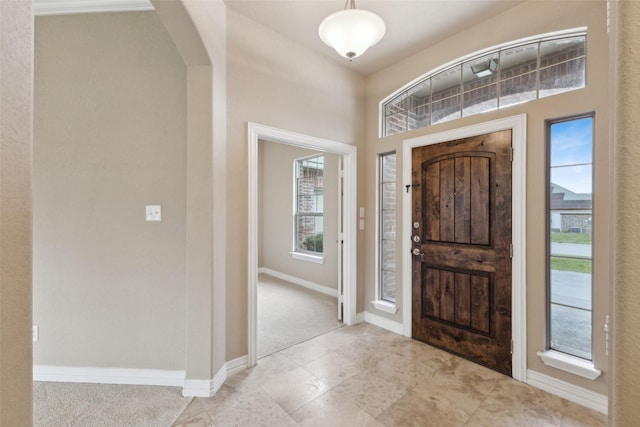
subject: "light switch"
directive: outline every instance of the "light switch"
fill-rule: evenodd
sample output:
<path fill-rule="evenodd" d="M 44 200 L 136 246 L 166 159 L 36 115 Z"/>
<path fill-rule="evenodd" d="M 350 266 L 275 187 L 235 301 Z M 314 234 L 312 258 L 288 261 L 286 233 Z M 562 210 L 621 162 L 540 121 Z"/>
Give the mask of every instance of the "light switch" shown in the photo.
<path fill-rule="evenodd" d="M 146 208 L 146 221 L 161 221 L 161 206 L 159 205 L 147 205 Z"/>
<path fill-rule="evenodd" d="M 364 207 L 360 207 L 359 210 L 359 214 L 360 218 L 364 218 L 365 214 L 365 209 Z"/>
<path fill-rule="evenodd" d="M 359 222 L 359 228 L 360 230 L 364 230 L 365 228 L 365 221 L 364 219 L 360 219 Z"/>

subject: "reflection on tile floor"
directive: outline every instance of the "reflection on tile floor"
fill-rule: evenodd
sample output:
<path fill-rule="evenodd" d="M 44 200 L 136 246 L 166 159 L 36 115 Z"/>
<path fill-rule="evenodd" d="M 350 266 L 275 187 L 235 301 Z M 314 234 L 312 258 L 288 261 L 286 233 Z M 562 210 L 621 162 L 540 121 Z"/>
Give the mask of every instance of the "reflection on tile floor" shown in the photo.
<path fill-rule="evenodd" d="M 498 373 L 424 344 L 367 324 L 343 327 L 259 360 L 258 365 L 229 378 L 215 397 L 194 399 L 173 426 L 350 426 L 418 426 L 422 427 L 471 426 L 553 426 L 564 427 L 607 426 L 606 416 L 516 381 Z"/>

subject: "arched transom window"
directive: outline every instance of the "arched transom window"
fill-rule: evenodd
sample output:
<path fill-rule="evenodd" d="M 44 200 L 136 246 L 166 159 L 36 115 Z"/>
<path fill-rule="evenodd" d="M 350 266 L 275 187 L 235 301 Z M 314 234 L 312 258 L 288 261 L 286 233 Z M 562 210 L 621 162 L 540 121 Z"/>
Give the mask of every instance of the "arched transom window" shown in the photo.
<path fill-rule="evenodd" d="M 424 75 L 391 95 L 381 102 L 382 136 L 390 136 L 415 129 L 509 106 L 586 87 L 586 33 L 582 30 L 552 36 L 548 35 L 510 43 L 461 58 Z"/>

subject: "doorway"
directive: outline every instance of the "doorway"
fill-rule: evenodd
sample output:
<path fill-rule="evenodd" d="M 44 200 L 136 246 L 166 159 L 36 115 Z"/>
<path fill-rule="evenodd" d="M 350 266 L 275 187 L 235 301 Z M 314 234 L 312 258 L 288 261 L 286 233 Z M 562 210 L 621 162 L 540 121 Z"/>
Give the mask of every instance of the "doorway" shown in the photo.
<path fill-rule="evenodd" d="M 421 137 L 405 140 L 403 144 L 403 164 L 412 165 L 413 148 L 443 143 L 505 130 L 511 130 L 513 148 L 511 185 L 512 191 L 511 208 L 512 218 L 511 241 L 513 245 L 513 256 L 511 260 L 511 341 L 510 345 L 511 361 L 511 376 L 518 381 L 526 381 L 526 352 L 527 344 L 526 321 L 526 113 L 492 121 L 455 129 Z M 406 193 L 403 202 L 403 225 L 402 242 L 407 254 L 402 259 L 403 283 L 403 295 L 412 296 L 413 257 L 410 253 L 413 249 L 412 235 L 413 230 L 412 213 L 414 208 L 411 193 Z M 403 321 L 405 336 L 410 337 L 414 335 L 412 320 L 414 308 L 412 298 L 404 298 L 403 303 Z M 404 167 L 403 172 L 403 181 L 408 185 L 412 184 L 412 167 Z"/>
<path fill-rule="evenodd" d="M 342 182 L 343 196 L 341 200 L 342 253 L 340 259 L 342 283 L 342 289 L 338 296 L 342 306 L 343 319 L 344 325 L 354 325 L 356 320 L 356 225 L 356 207 L 357 203 L 356 186 L 357 169 L 356 156 L 357 150 L 355 146 L 296 133 L 253 123 L 248 123 L 248 157 L 249 161 L 248 176 L 249 197 L 248 210 L 248 295 L 248 366 L 254 366 L 257 360 L 257 302 L 259 227 L 259 173 L 259 141 L 263 140 L 341 156 L 342 160 Z"/>
<path fill-rule="evenodd" d="M 259 359 L 342 326 L 338 314 L 339 278 L 339 220 L 341 213 L 339 200 L 340 188 L 340 156 L 333 154 L 260 139 L 259 148 L 259 233 L 257 308 L 257 355 Z"/>
<path fill-rule="evenodd" d="M 488 134 L 414 148 L 412 155 L 412 228 L 413 253 L 412 294 L 415 308 L 412 321 L 413 338 L 441 348 L 506 374 L 511 375 L 511 196 L 511 130 L 505 130 Z"/>

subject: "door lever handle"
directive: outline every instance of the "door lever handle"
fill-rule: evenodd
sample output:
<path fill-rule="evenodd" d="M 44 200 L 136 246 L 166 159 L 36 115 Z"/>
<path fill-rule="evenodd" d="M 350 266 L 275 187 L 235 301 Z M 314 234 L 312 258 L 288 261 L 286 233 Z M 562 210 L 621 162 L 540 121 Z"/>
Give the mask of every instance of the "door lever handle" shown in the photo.
<path fill-rule="evenodd" d="M 424 253 L 421 252 L 419 248 L 416 247 L 411 250 L 412 255 L 418 257 L 422 258 L 420 259 L 423 260 L 424 258 Z"/>

